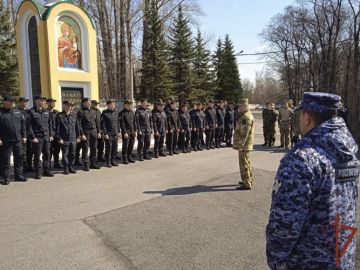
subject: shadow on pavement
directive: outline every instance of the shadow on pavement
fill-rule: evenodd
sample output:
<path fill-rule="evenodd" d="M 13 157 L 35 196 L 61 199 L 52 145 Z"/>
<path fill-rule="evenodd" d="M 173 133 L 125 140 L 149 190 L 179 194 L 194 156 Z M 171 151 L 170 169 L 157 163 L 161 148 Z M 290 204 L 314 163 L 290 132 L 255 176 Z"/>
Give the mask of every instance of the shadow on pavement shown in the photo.
<path fill-rule="evenodd" d="M 197 186 L 184 187 L 172 188 L 162 191 L 145 191 L 142 193 L 147 194 L 161 194 L 162 196 L 175 195 L 187 195 L 199 193 L 213 192 L 228 191 L 237 191 L 235 188 L 239 185 L 217 185 L 213 186 L 199 185 L 195 185 Z"/>
<path fill-rule="evenodd" d="M 291 150 L 288 149 L 282 148 L 279 148 L 276 146 L 270 148 L 266 146 L 258 145 L 254 145 L 254 151 L 261 152 L 279 153 L 286 153 Z"/>

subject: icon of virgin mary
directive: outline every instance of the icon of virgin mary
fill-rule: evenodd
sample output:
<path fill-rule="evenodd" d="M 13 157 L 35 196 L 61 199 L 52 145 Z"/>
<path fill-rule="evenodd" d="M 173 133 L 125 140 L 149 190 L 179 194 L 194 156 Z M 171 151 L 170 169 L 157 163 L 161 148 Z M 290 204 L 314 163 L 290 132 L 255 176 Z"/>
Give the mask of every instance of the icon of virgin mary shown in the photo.
<path fill-rule="evenodd" d="M 62 34 L 58 40 L 58 61 L 60 67 L 68 68 L 81 69 L 81 54 L 78 48 L 78 38 L 69 24 L 62 22 L 60 29 Z"/>

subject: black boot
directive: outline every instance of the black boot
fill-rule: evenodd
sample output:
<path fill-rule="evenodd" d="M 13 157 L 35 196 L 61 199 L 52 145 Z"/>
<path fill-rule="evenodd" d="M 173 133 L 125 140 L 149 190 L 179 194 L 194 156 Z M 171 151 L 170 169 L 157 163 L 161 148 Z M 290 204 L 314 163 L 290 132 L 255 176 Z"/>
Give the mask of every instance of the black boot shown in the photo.
<path fill-rule="evenodd" d="M 75 165 L 78 166 L 82 166 L 83 164 L 81 160 L 79 159 L 77 160 L 75 160 Z"/>
<path fill-rule="evenodd" d="M 109 161 L 107 161 L 107 163 L 106 167 L 108 168 L 112 168 L 111 162 Z"/>
<path fill-rule="evenodd" d="M 83 170 L 85 171 L 89 171 L 90 170 L 89 165 L 87 162 L 83 164 L 85 165 L 84 166 Z"/>
<path fill-rule="evenodd" d="M 35 177 L 33 177 L 37 180 L 40 180 L 42 177 L 40 171 L 40 169 L 35 169 Z"/>
<path fill-rule="evenodd" d="M 127 159 L 128 157 L 128 162 L 131 163 L 135 163 L 135 160 L 133 160 L 132 155 L 131 153 L 130 155 L 128 155 Z"/>
<path fill-rule="evenodd" d="M 2 184 L 3 185 L 9 185 L 10 184 L 10 180 L 9 176 L 4 176 L 4 178 Z"/>
<path fill-rule="evenodd" d="M 163 152 L 160 152 L 159 156 L 162 157 L 166 157 L 168 155 Z"/>
<path fill-rule="evenodd" d="M 122 161 L 123 159 L 123 164 L 126 165 L 130 164 L 129 163 L 127 156 L 123 156 Z"/>
<path fill-rule="evenodd" d="M 69 175 L 69 172 L 68 167 L 64 166 L 63 174 L 65 175 Z"/>
<path fill-rule="evenodd" d="M 143 156 L 142 154 L 138 154 L 138 160 L 140 161 L 144 161 Z"/>
<path fill-rule="evenodd" d="M 153 159 L 146 154 L 144 154 L 144 160 L 150 160 Z"/>
<path fill-rule="evenodd" d="M 22 175 L 16 175 L 14 180 L 20 182 L 26 182 L 27 180 L 27 178 Z"/>
<path fill-rule="evenodd" d="M 154 158 L 159 158 L 159 154 L 156 150 L 154 153 Z"/>
<path fill-rule="evenodd" d="M 182 153 L 187 153 L 187 152 L 185 148 L 182 148 Z"/>
<path fill-rule="evenodd" d="M 43 175 L 43 176 L 48 177 L 54 177 L 54 173 L 53 175 L 52 173 L 49 169 L 45 169 Z"/>
<path fill-rule="evenodd" d="M 117 167 L 118 165 L 115 160 L 112 160 L 111 163 L 112 166 Z"/>
<path fill-rule="evenodd" d="M 90 169 L 99 169 L 101 168 L 94 163 L 96 162 L 91 162 L 90 167 Z"/>
<path fill-rule="evenodd" d="M 76 174 L 76 170 L 72 167 L 70 165 L 68 169 L 71 174 Z"/>

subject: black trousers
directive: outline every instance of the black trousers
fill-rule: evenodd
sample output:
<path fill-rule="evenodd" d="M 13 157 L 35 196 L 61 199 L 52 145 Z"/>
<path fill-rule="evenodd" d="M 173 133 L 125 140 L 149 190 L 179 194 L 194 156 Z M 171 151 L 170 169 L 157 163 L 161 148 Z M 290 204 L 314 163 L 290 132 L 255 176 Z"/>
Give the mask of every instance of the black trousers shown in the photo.
<path fill-rule="evenodd" d="M 178 132 L 176 131 L 172 131 L 174 132 L 168 132 L 166 138 L 166 145 L 169 152 L 170 153 L 172 153 L 177 150 L 176 149 L 178 138 Z"/>
<path fill-rule="evenodd" d="M 192 131 L 191 139 L 192 141 L 192 148 L 199 148 L 201 147 L 203 138 L 204 130 L 203 128 L 197 128 L 196 131 Z"/>
<path fill-rule="evenodd" d="M 33 156 L 34 156 L 32 148 L 32 144 L 30 139 L 28 139 L 26 143 L 26 148 L 24 150 L 26 154 L 26 159 L 25 157 L 26 163 L 26 167 L 29 168 L 33 167 Z"/>
<path fill-rule="evenodd" d="M 72 167 L 75 159 L 75 152 L 77 144 L 76 141 L 64 141 L 64 144 L 61 145 L 62 157 L 62 163 L 64 167 L 64 168 L 68 168 Z"/>
<path fill-rule="evenodd" d="M 184 150 L 189 148 L 189 146 L 191 138 L 191 131 L 189 130 L 184 130 L 184 132 L 180 132 L 179 136 L 179 140 L 178 145 L 181 150 Z"/>
<path fill-rule="evenodd" d="M 231 144 L 232 142 L 233 132 L 233 128 L 231 127 L 225 127 L 224 132 L 225 130 L 225 140 L 227 144 Z"/>
<path fill-rule="evenodd" d="M 101 139 L 98 139 L 97 151 L 97 155 L 98 159 L 102 157 L 103 157 L 104 153 L 105 143 L 104 138 L 99 138 Z"/>
<path fill-rule="evenodd" d="M 43 170 L 48 172 L 49 168 L 50 156 L 50 141 L 46 138 L 36 138 L 38 139 L 38 143 L 32 143 L 32 148 L 34 155 L 34 166 L 36 171 L 38 172 L 41 167 L 40 164 L 40 156 L 42 153 L 43 166 Z"/>
<path fill-rule="evenodd" d="M 22 143 L 19 141 L 15 141 L 11 142 L 3 141 L 2 147 L 1 145 L 0 148 L 0 173 L 4 178 L 8 178 L 9 177 L 10 169 L 10 158 L 12 153 L 13 153 L 14 159 L 14 171 L 15 177 L 18 176 L 22 175 L 23 171 L 23 162 Z"/>
<path fill-rule="evenodd" d="M 206 136 L 206 146 L 208 146 L 208 147 L 212 145 L 214 140 L 215 131 L 214 128 L 209 128 L 208 130 L 207 128 L 205 132 Z"/>
<path fill-rule="evenodd" d="M 221 126 L 215 129 L 215 140 L 217 143 L 221 143 L 223 141 L 224 135 L 224 128 L 225 127 Z"/>
<path fill-rule="evenodd" d="M 151 135 L 148 133 L 142 133 L 140 136 L 139 134 L 137 138 L 138 140 L 138 146 L 137 150 L 139 155 L 146 155 L 148 150 L 150 147 L 150 141 Z"/>
<path fill-rule="evenodd" d="M 118 137 L 115 135 L 109 135 L 109 140 L 106 140 L 105 138 L 105 158 L 108 163 L 111 162 L 113 162 L 116 158 L 118 147 Z"/>
<path fill-rule="evenodd" d="M 76 162 L 80 160 L 80 152 L 82 148 L 81 143 L 79 143 L 76 145 L 75 156 L 75 160 Z"/>
<path fill-rule="evenodd" d="M 86 141 L 82 140 L 80 144 L 81 149 L 82 153 L 82 159 L 83 163 L 89 163 L 89 160 L 93 165 L 96 161 L 97 155 L 97 145 L 98 141 L 97 134 L 97 130 L 95 129 L 93 130 L 84 130 L 83 133 L 86 137 Z M 90 159 L 89 156 L 89 147 L 90 149 Z"/>
<path fill-rule="evenodd" d="M 160 133 L 159 136 L 154 136 L 155 141 L 154 148 L 154 153 L 161 154 L 163 153 L 163 148 L 165 137 L 164 133 Z"/>
<path fill-rule="evenodd" d="M 59 141 L 52 141 L 50 144 L 50 161 L 53 156 L 54 163 L 59 163 L 59 156 L 61 147 L 59 143 L 57 142 Z"/>
<path fill-rule="evenodd" d="M 131 157 L 135 142 L 135 136 L 133 135 L 129 135 L 128 138 L 124 138 L 124 136 L 122 136 L 122 154 L 123 158 L 127 157 L 125 158 Z"/>

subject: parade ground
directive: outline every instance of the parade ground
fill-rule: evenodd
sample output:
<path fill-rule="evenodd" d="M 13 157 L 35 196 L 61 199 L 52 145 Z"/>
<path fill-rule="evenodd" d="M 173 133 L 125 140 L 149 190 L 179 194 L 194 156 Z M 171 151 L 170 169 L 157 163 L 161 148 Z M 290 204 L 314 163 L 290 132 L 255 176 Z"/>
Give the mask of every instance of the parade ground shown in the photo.
<path fill-rule="evenodd" d="M 268 219 L 274 176 L 285 150 L 276 148 L 270 150 L 259 145 L 263 143 L 261 113 L 256 110 L 256 147 L 251 157 L 255 182 L 253 191 L 236 191 L 235 187 L 240 178 L 237 151 L 227 148 L 186 154 L 111 168 L 103 168 L 97 171 L 84 172 L 79 170 L 76 175 L 65 176 L 60 173 L 53 178 L 38 180 L 29 179 L 27 183 L 12 183 L 8 186 L 0 186 L 0 200 L 2 205 L 0 212 L 0 248 L 1 252 L 0 269 L 7 270 L 66 270 L 155 269 L 153 270 L 200 269 L 228 270 L 232 269 L 257 270 L 267 269 L 265 249 L 265 229 Z"/>

